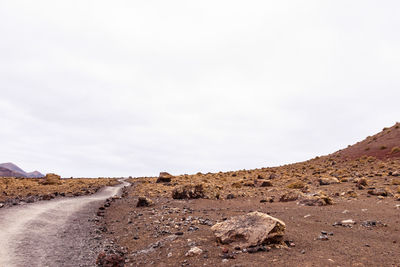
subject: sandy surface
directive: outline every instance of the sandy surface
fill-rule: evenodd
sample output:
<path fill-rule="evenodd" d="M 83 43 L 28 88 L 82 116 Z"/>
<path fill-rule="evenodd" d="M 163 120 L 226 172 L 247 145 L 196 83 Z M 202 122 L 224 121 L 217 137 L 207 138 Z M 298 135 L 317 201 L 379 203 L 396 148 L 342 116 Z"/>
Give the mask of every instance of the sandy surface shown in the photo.
<path fill-rule="evenodd" d="M 363 191 L 357 199 L 335 199 L 335 204 L 328 206 L 300 206 L 297 201 L 287 202 L 260 203 L 261 198 L 240 198 L 228 200 L 197 199 L 191 200 L 176 200 L 165 198 L 153 198 L 155 206 L 136 208 L 135 187 L 130 187 L 128 196 L 113 204 L 113 209 L 107 209 L 105 224 L 108 230 L 108 238 L 126 249 L 126 266 L 234 266 L 238 267 L 253 266 L 400 266 L 400 202 L 390 198 L 381 199 L 369 196 Z M 234 216 L 246 214 L 252 211 L 257 211 L 269 214 L 284 221 L 287 227 L 284 239 L 295 246 L 254 253 L 235 250 L 233 246 L 218 244 L 210 228 L 215 223 Z M 334 226 L 335 222 L 352 219 L 356 222 L 352 227 Z M 189 257 L 185 254 L 194 246 L 204 251 L 198 256 Z M 330 233 L 329 240 L 317 240 L 323 231 Z M 376 221 L 376 226 L 364 224 L 369 221 Z M 225 248 L 230 253 L 222 253 Z"/>
<path fill-rule="evenodd" d="M 0 210 L 0 266 L 5 266 L 9 267 L 14 266 L 92 266 L 96 256 L 88 243 L 95 240 L 89 240 L 92 238 L 90 217 L 93 216 L 100 202 L 119 193 L 120 189 L 129 183 L 123 182 L 122 184 L 112 187 L 106 187 L 94 195 L 45 201 L 8 208 Z"/>

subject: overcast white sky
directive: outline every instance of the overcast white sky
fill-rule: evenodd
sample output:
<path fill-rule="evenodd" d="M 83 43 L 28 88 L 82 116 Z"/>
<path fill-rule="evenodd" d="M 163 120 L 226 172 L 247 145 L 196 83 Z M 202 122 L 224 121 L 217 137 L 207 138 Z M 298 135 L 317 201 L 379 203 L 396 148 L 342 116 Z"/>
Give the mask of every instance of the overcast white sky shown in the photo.
<path fill-rule="evenodd" d="M 14 162 L 27 171 L 55 172 L 68 177 L 128 176 L 157 175 L 161 170 L 175 174 L 257 168 L 296 162 L 336 151 L 394 124 L 400 117 L 400 1 L 338 1 L 232 1 L 205 0 L 199 1 L 107 1 L 1 0 L 0 5 L 0 162 Z"/>

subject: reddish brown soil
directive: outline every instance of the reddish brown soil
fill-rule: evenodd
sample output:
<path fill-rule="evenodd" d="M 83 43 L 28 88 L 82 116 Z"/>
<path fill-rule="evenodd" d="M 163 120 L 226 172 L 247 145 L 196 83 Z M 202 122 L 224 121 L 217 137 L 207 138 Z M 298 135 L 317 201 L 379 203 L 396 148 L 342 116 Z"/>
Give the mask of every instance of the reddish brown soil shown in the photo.
<path fill-rule="evenodd" d="M 398 157 L 400 154 L 395 147 L 400 146 L 400 124 L 396 125 L 355 145 L 328 156 L 318 157 L 308 161 L 278 167 L 215 173 L 173 176 L 170 182 L 157 183 L 155 178 L 144 178 L 132 179 L 133 186 L 124 193 L 122 198 L 114 201 L 111 207 L 106 209 L 101 228 L 107 241 L 113 241 L 115 245 L 125 252 L 126 266 L 400 266 L 400 161 Z M 287 227 L 284 244 L 266 251 L 251 253 L 247 251 L 236 250 L 231 245 L 219 245 L 210 229 L 213 224 L 236 215 L 242 215 L 252 211 L 261 211 L 284 221 Z M 202 199 L 182 200 L 172 199 L 173 191 L 184 186 L 196 186 L 203 189 Z M 311 194 L 318 194 L 320 200 L 334 201 L 332 205 L 316 206 L 305 206 L 300 203 Z M 145 196 L 152 199 L 156 205 L 149 207 L 135 207 L 139 196 Z M 333 226 L 334 222 L 351 219 L 357 223 L 351 227 Z M 190 257 L 186 254 L 194 245 L 202 250 L 202 254 Z M 280 198 L 290 194 L 297 196 L 293 201 L 281 202 Z M 331 233 L 326 241 L 318 240 L 322 230 Z M 335 183 L 323 185 L 327 181 L 334 181 Z"/>
<path fill-rule="evenodd" d="M 185 201 L 162 199 L 156 199 L 156 206 L 148 208 L 134 208 L 135 198 L 127 198 L 119 202 L 107 213 L 106 222 L 108 229 L 108 237 L 127 249 L 127 266 L 268 266 L 272 265 L 281 266 L 398 266 L 400 262 L 400 210 L 395 208 L 396 202 L 392 199 L 379 200 L 375 197 L 369 198 L 364 195 L 357 200 L 339 199 L 335 205 L 323 207 L 299 206 L 296 202 L 280 203 L 259 203 L 260 198 L 256 198 L 225 200 L 195 200 Z M 170 222 L 184 222 L 189 217 L 206 219 L 216 222 L 229 217 L 246 213 L 255 210 L 264 212 L 283 220 L 287 226 L 287 233 L 285 239 L 295 242 L 295 247 L 274 249 L 268 252 L 248 253 L 241 253 L 224 263 L 222 248 L 226 247 L 231 252 L 235 251 L 232 247 L 217 245 L 209 226 L 197 223 L 195 219 L 186 226 L 175 229 L 169 229 L 170 233 L 163 234 L 167 224 L 174 225 Z M 358 222 L 353 228 L 339 226 L 335 227 L 331 224 L 344 219 L 352 219 Z M 188 258 L 185 254 L 194 245 L 204 250 L 202 255 Z M 367 220 L 379 220 L 388 226 L 364 227 L 360 223 Z M 333 232 L 333 236 L 329 236 L 330 240 L 326 241 L 316 240 L 321 231 Z M 147 253 L 138 254 L 134 252 L 148 249 L 150 244 L 155 244 L 160 241 L 162 245 Z M 162 241 L 179 231 L 184 234 L 171 241 Z M 195 225 L 200 230 L 188 231 L 189 225 Z M 347 209 L 349 213 L 342 213 Z"/>
<path fill-rule="evenodd" d="M 351 146 L 343 150 L 337 152 L 332 155 L 338 155 L 343 158 L 348 159 L 355 159 L 359 158 L 363 156 L 372 156 L 379 159 L 400 158 L 400 123 L 396 123 L 395 125 L 389 128 L 385 128 L 379 133 L 372 136 L 368 136 L 366 139 Z"/>
<path fill-rule="evenodd" d="M 127 266 L 269 266 L 394 266 L 400 266 L 400 187 L 400 177 L 395 176 L 400 169 L 400 160 L 382 161 L 371 158 L 352 161 L 345 161 L 331 157 L 321 157 L 306 162 L 272 168 L 213 174 L 198 174 L 190 176 L 175 176 L 170 184 L 156 183 L 156 178 L 144 178 L 133 180 L 134 185 L 106 211 L 102 230 L 107 229 L 105 236 L 126 250 Z M 234 250 L 232 246 L 219 246 L 216 241 L 209 226 L 231 216 L 245 214 L 251 211 L 264 212 L 284 221 L 287 225 L 285 240 L 294 242 L 295 247 L 275 248 L 268 252 L 248 253 Z M 302 206 L 297 201 L 279 202 L 280 197 L 288 192 L 309 193 L 322 192 L 334 201 L 334 205 L 320 206 Z M 173 188 L 189 183 L 202 184 L 208 199 L 184 200 L 173 200 L 171 195 Z M 155 203 L 154 207 L 136 208 L 137 196 L 149 196 Z M 357 223 L 353 227 L 333 226 L 334 222 L 352 218 Z M 193 245 L 203 249 L 202 255 L 192 257 L 184 256 Z M 320 186 L 319 179 L 337 177 L 340 183 Z M 385 189 L 389 195 L 384 197 L 368 194 L 372 189 Z M 260 187 L 260 177 L 271 178 L 272 187 Z M 328 241 L 317 240 L 322 231 L 333 232 Z M 361 177 L 367 180 L 367 187 L 359 189 L 357 184 Z M 362 226 L 363 221 L 374 221 L 379 222 L 377 226 L 370 227 Z M 222 260 L 233 252 L 236 253 L 233 259 Z M 227 254 L 222 253 L 222 247 L 229 249 Z M 235 199 L 227 199 L 228 194 L 233 194 Z M 274 199 L 273 203 L 259 201 Z M 191 231 L 190 226 L 199 229 Z M 175 235 L 180 231 L 184 235 Z M 296 190 L 294 184 L 301 188 Z M 152 245 L 157 247 L 149 250 Z"/>

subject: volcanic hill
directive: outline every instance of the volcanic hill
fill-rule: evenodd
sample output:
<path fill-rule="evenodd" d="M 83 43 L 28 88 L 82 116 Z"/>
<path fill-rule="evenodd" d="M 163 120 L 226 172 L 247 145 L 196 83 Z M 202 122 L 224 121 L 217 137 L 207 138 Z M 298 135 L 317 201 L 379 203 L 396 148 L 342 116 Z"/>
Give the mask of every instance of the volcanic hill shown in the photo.
<path fill-rule="evenodd" d="M 385 128 L 380 132 L 372 136 L 369 136 L 362 141 L 359 142 L 335 153 L 332 155 L 339 156 L 344 159 L 348 159 L 350 160 L 359 158 L 365 156 L 371 156 L 381 160 L 400 157 L 400 123 L 396 123 L 395 125 L 389 128 Z"/>
<path fill-rule="evenodd" d="M 8 163 L 4 163 L 0 164 L 0 177 L 14 177 L 33 178 L 40 178 L 44 176 L 43 174 L 38 171 L 29 172 L 29 173 L 26 172 L 16 165 L 10 162 Z"/>

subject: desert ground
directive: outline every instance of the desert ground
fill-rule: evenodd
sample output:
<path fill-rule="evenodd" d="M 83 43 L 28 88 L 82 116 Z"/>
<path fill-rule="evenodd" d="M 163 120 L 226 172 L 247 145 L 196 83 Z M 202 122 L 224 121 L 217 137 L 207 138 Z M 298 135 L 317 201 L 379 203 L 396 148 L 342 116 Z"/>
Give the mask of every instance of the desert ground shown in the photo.
<path fill-rule="evenodd" d="M 114 243 L 115 247 L 107 261 L 104 255 L 102 263 L 117 266 L 119 261 L 127 266 L 400 266 L 400 130 L 397 124 L 352 146 L 327 156 L 317 157 L 305 162 L 270 168 L 214 173 L 174 176 L 161 172 L 160 177 L 131 179 L 132 186 L 124 191 L 123 197 L 105 209 L 105 214 L 99 225 L 105 239 Z M 213 225 L 253 211 L 258 211 L 272 216 L 286 223 L 286 231 L 282 243 L 244 248 L 235 247 L 235 243 L 222 244 L 218 242 L 212 230 Z"/>
<path fill-rule="evenodd" d="M 85 220 L 90 222 L 90 232 L 96 234 L 96 239 L 88 242 L 98 242 L 102 244 L 97 255 L 93 255 L 87 266 L 289 266 L 400 266 L 400 123 L 391 127 L 358 143 L 329 155 L 317 157 L 304 162 L 274 167 L 226 172 L 173 175 L 162 171 L 158 177 L 145 177 L 128 179 L 130 186 L 123 189 L 120 197 L 99 201 L 93 206 L 80 209 L 81 218 L 85 214 Z M 35 200 L 59 201 L 48 199 L 93 193 L 103 186 L 119 183 L 112 179 L 56 180 L 55 184 L 42 179 L 9 179 L 0 179 L 1 202 L 4 209 L 13 209 L 21 204 L 25 204 L 30 196 L 36 196 Z M 284 234 L 279 240 L 260 242 L 255 245 L 238 244 L 236 240 L 225 241 L 217 237 L 215 227 L 229 223 L 238 216 L 246 218 L 255 212 L 271 216 L 285 225 Z M 74 235 L 79 235 L 79 231 L 74 231 Z"/>

